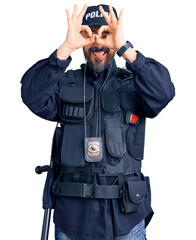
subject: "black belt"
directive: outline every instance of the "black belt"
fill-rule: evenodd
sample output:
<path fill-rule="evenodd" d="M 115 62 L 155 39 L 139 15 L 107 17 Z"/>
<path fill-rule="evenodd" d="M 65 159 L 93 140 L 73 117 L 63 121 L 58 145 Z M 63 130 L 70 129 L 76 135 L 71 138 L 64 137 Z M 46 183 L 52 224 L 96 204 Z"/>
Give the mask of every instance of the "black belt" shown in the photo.
<path fill-rule="evenodd" d="M 62 196 L 79 197 L 86 198 L 105 199 L 110 199 L 119 198 L 119 185 L 100 185 L 96 184 L 78 183 L 73 182 L 71 183 L 58 183 L 56 186 L 56 188 L 54 194 L 57 196 Z"/>
<path fill-rule="evenodd" d="M 90 166 L 86 167 L 69 167 L 61 166 L 61 170 L 63 173 L 72 174 L 76 173 L 80 173 L 80 175 L 97 175 L 102 176 L 117 177 L 118 175 L 118 173 L 107 173 L 107 171 L 102 167 L 94 167 Z M 134 174 L 136 174 L 138 176 L 141 172 L 138 170 L 139 171 L 134 171 L 125 173 L 121 173 L 123 174 L 123 176 Z"/>
<path fill-rule="evenodd" d="M 94 167 L 90 166 L 86 167 L 69 167 L 61 166 L 61 170 L 65 173 L 82 173 L 86 175 L 99 174 L 104 174 L 106 172 L 104 168 L 102 167 Z"/>

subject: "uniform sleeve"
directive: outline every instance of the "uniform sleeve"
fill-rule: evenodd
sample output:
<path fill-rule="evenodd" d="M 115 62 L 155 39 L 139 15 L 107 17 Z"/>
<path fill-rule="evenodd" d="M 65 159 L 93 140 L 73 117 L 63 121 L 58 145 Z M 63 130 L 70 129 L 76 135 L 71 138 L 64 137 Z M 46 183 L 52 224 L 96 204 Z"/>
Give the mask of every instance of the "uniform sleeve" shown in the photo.
<path fill-rule="evenodd" d="M 48 58 L 41 60 L 34 64 L 31 68 L 26 71 L 21 80 L 22 87 L 21 88 L 21 96 L 23 101 L 33 113 L 45 119 L 53 121 L 59 121 L 58 110 L 58 100 L 60 87 L 62 83 L 61 82 L 62 77 L 66 69 L 72 60 L 70 56 L 67 60 L 61 60 L 57 58 L 57 49 Z"/>
<path fill-rule="evenodd" d="M 152 118 L 158 115 L 161 110 L 172 100 L 175 95 L 175 91 L 173 83 L 171 81 L 170 75 L 166 67 L 165 67 L 154 59 L 145 57 L 137 50 L 137 59 L 132 63 L 126 58 L 126 65 L 127 69 L 133 72 L 134 78 L 134 82 L 141 106 L 145 116 Z"/>

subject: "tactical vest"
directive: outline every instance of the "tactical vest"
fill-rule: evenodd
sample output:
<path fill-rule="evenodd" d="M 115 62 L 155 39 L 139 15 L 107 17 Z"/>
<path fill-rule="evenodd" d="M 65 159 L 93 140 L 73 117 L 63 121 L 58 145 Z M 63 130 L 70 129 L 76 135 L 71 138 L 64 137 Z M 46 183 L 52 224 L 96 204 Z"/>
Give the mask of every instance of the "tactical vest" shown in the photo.
<path fill-rule="evenodd" d="M 61 127 L 57 127 L 54 136 L 52 156 L 55 163 L 60 167 L 64 174 L 74 173 L 75 181 L 68 183 L 57 180 L 53 187 L 55 196 L 64 196 L 87 197 L 101 199 L 107 199 L 120 198 L 121 212 L 132 212 L 137 211 L 139 204 L 146 198 L 147 189 L 150 193 L 149 184 L 149 179 L 141 174 L 141 161 L 143 158 L 145 130 L 145 118 L 141 113 L 138 98 L 134 84 L 132 72 L 125 69 L 121 69 L 117 68 L 116 73 L 105 82 L 103 87 L 102 83 L 86 79 L 85 86 L 85 116 L 84 113 L 84 70 L 81 69 L 76 71 L 70 70 L 65 73 L 63 77 L 63 83 L 60 90 L 59 107 L 59 113 L 61 121 Z M 84 140 L 85 136 L 85 127 L 84 118 L 86 115 L 86 133 L 87 137 L 102 137 L 103 153 L 102 161 L 97 162 L 90 162 L 86 161 L 85 156 Z M 88 175 L 97 174 L 100 176 L 116 176 L 118 180 L 115 185 L 104 185 L 80 183 L 76 177 L 81 174 Z M 123 180 L 127 176 L 132 176 L 130 181 Z"/>

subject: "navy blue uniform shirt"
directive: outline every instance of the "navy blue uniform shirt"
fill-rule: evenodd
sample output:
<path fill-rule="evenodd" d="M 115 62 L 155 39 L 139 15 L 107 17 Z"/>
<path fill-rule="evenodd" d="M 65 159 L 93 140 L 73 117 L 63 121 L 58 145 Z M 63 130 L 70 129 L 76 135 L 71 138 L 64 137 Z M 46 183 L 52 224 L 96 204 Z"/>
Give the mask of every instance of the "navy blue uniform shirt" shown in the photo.
<path fill-rule="evenodd" d="M 153 210 L 151 209 L 150 202 L 145 200 L 141 205 L 138 212 L 125 214 L 120 212 L 118 199 L 84 199 L 71 197 L 58 199 L 57 197 L 55 209 L 54 220 L 55 224 L 73 240 L 112 240 L 114 237 L 127 234 L 138 223 L 144 218 L 147 226 L 153 214 Z M 58 112 L 58 103 L 59 93 L 62 83 L 61 78 L 72 60 L 70 56 L 67 60 L 59 60 L 56 55 L 56 49 L 50 56 L 50 57 L 37 62 L 24 74 L 21 81 L 22 85 L 22 97 L 23 101 L 29 108 L 32 112 L 45 119 L 53 121 L 59 121 L 60 119 Z M 163 65 L 151 58 L 144 57 L 138 50 L 136 60 L 132 63 L 126 59 L 126 65 L 127 69 L 133 72 L 135 84 L 137 90 L 140 97 L 143 113 L 147 117 L 152 118 L 158 115 L 159 113 L 175 95 L 175 90 L 168 71 Z M 80 181 L 87 183 L 110 184 L 114 184 L 117 178 L 110 177 L 81 176 Z M 102 73 L 97 78 L 87 67 L 87 78 L 100 82 L 104 80 L 108 70 Z M 116 65 L 113 59 L 112 67 L 109 78 L 116 72 Z M 66 181 L 72 181 L 72 177 L 68 173 L 63 180 Z"/>

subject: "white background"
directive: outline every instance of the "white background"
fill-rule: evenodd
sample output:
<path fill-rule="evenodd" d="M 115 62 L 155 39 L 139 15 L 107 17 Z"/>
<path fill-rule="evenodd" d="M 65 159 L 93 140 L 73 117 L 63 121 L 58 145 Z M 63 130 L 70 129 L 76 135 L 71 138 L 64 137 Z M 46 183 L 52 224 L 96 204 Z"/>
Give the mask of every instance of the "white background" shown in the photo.
<path fill-rule="evenodd" d="M 146 56 L 156 59 L 168 68 L 176 88 L 176 97 L 157 118 L 147 120 L 145 152 L 145 159 L 143 163 L 143 173 L 150 176 L 152 188 L 152 204 L 155 214 L 152 221 L 147 229 L 147 236 L 149 240 L 196 239 L 195 234 L 196 197 L 195 190 L 196 179 L 195 174 L 196 149 L 195 140 L 196 131 L 195 122 L 195 63 L 196 44 L 195 29 L 195 12 L 194 1 L 188 0 L 165 0 L 159 1 L 155 0 L 115 1 L 110 0 L 104 3 L 112 3 L 119 13 L 120 9 L 124 7 L 124 30 L 125 38 L 133 43 L 134 47 Z M 21 0 L 13 1 L 9 0 L 1 4 L 0 10 L 1 60 L 0 83 L 1 87 L 0 100 L 1 119 L 0 130 L 1 141 L 0 194 L 0 204 L 1 208 L 0 221 L 0 239 L 6 239 L 35 240 L 40 239 L 43 213 L 42 206 L 42 192 L 46 174 L 36 175 L 33 169 L 38 165 L 43 165 L 49 163 L 50 157 L 50 150 L 55 123 L 44 120 L 31 113 L 21 100 L 20 93 L 20 80 L 25 71 L 37 61 L 48 57 L 65 39 L 67 27 L 65 8 L 73 12 L 73 4 L 78 1 L 63 1 L 41 0 L 27 1 Z M 77 69 L 84 60 L 81 48 L 72 54 L 73 60 L 69 68 Z M 79 10 L 85 3 L 92 5 L 103 3 L 99 1 L 83 1 L 79 0 Z M 116 57 L 118 67 L 124 66 L 125 61 Z M 53 224 L 51 224 L 50 239 L 54 239 L 53 234 Z"/>

